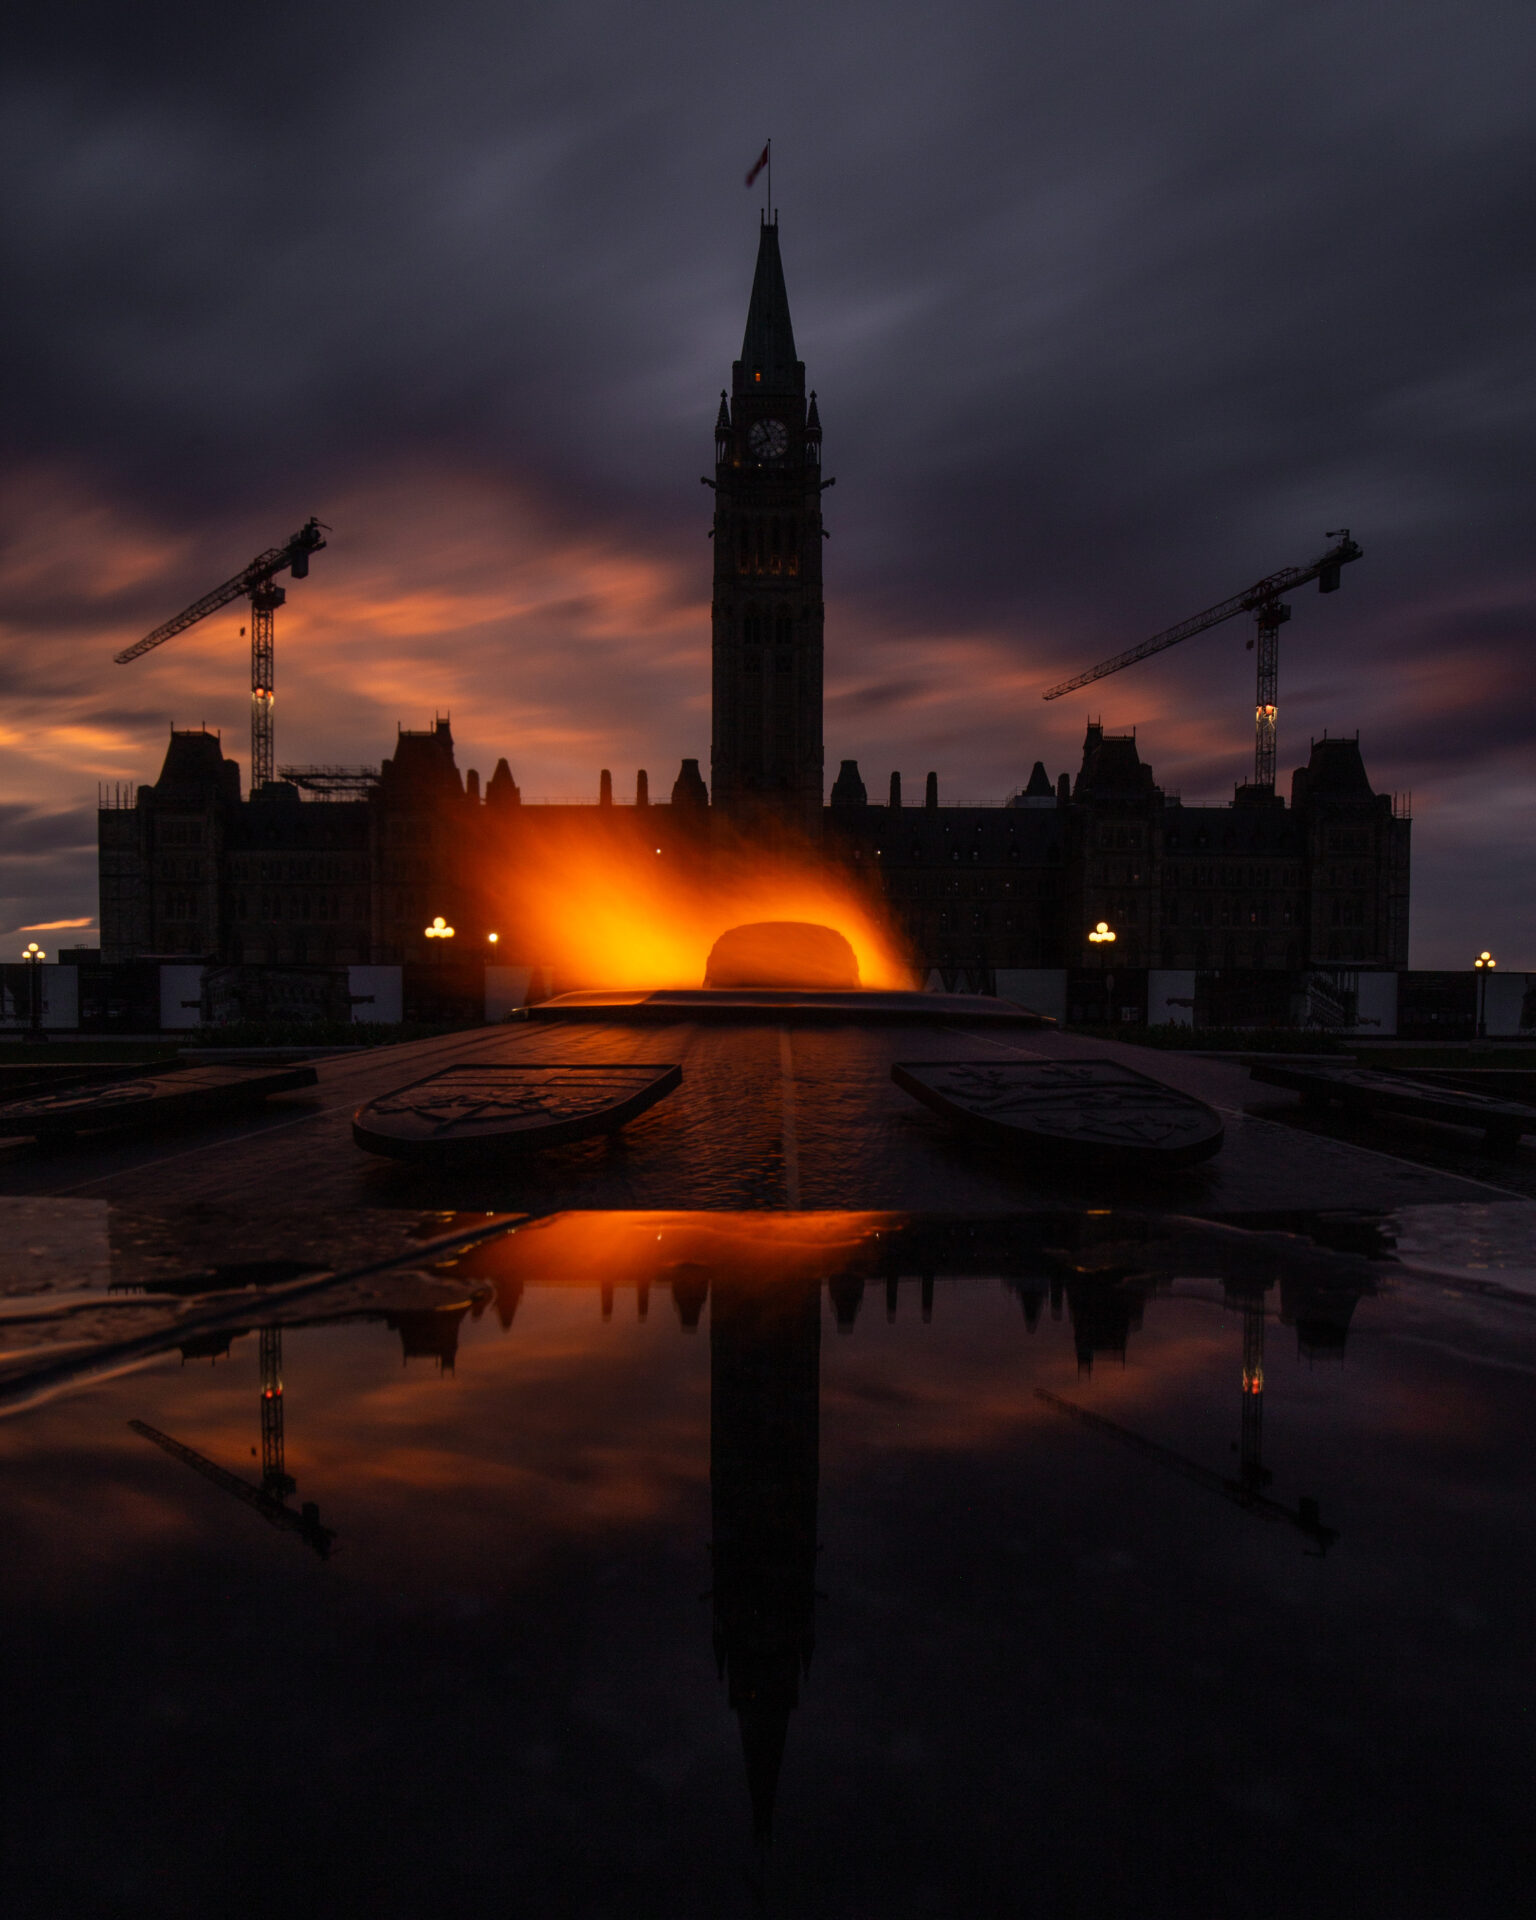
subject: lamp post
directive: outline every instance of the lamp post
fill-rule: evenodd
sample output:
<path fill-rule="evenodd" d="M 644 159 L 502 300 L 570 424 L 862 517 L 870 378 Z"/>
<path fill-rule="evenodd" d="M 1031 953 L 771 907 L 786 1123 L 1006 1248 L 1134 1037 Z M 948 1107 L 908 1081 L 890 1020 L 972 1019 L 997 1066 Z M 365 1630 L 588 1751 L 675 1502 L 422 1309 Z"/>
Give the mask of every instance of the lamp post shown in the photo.
<path fill-rule="evenodd" d="M 1109 956 L 1104 950 L 1114 943 L 1117 937 L 1106 921 L 1100 920 L 1087 935 L 1087 940 L 1099 950 L 1101 972 Z M 1106 1018 L 1113 1024 L 1112 998 L 1113 994 L 1113 975 L 1106 972 L 1104 976 L 1105 1008 Z"/>
<path fill-rule="evenodd" d="M 1496 967 L 1496 961 L 1488 950 L 1482 950 L 1474 962 L 1478 988 L 1476 1034 L 1479 1040 L 1486 1038 L 1486 986 L 1488 974 Z"/>
<path fill-rule="evenodd" d="M 34 1040 L 42 1040 L 41 1020 L 42 1004 L 40 967 L 46 960 L 46 953 L 33 941 L 22 951 L 22 959 L 28 964 L 30 984 L 30 1021 L 31 1035 Z"/>
<path fill-rule="evenodd" d="M 452 1001 L 452 982 L 444 980 L 448 944 L 456 937 L 456 929 L 447 923 L 443 915 L 437 915 L 423 931 L 426 939 L 437 943 L 438 958 L 437 1017 L 442 1017 L 444 1010 L 444 1001 Z"/>

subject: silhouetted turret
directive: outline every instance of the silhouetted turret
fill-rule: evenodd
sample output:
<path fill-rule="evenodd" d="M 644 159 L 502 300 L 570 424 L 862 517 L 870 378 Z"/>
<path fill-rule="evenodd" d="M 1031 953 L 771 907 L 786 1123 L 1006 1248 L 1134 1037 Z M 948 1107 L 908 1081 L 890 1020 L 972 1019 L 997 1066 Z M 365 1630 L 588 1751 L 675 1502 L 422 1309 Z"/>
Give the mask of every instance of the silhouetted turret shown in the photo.
<path fill-rule="evenodd" d="M 860 775 L 856 760 L 846 759 L 841 762 L 840 770 L 831 790 L 831 806 L 838 808 L 867 806 L 867 791 Z"/>
<path fill-rule="evenodd" d="M 864 1293 L 864 1279 L 857 1274 L 841 1274 L 830 1279 L 828 1289 L 839 1333 L 846 1334 L 853 1331 Z"/>
<path fill-rule="evenodd" d="M 696 1331 L 709 1290 L 709 1280 L 704 1270 L 690 1263 L 681 1267 L 673 1273 L 671 1281 L 673 1300 L 683 1331 Z"/>
<path fill-rule="evenodd" d="M 438 717 L 430 730 L 412 731 L 398 728 L 395 755 L 382 761 L 378 793 L 386 803 L 398 805 L 408 800 L 418 804 L 462 795 L 463 785 L 455 763 L 450 722 Z"/>
<path fill-rule="evenodd" d="M 696 758 L 687 758 L 682 761 L 679 774 L 673 786 L 671 797 L 672 805 L 677 808 L 703 810 L 708 806 L 708 793 Z"/>
<path fill-rule="evenodd" d="M 485 800 L 488 807 L 495 809 L 519 805 L 521 800 L 520 790 L 513 778 L 507 760 L 503 757 L 498 760 L 494 771 L 485 788 Z"/>

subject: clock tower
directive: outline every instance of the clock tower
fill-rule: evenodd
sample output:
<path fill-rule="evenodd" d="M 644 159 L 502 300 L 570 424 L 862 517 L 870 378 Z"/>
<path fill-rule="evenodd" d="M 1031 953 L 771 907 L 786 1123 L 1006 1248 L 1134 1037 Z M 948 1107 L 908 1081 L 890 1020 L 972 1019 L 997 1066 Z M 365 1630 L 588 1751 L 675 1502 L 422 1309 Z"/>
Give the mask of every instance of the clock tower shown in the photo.
<path fill-rule="evenodd" d="M 822 528 L 821 432 L 814 392 L 807 407 L 804 364 L 797 361 L 775 222 L 763 223 L 741 358 L 733 365 L 731 396 L 722 393 L 715 434 L 714 578 L 712 612 L 712 799 L 726 816 L 744 823 L 776 819 L 819 835 L 823 802 L 822 684 L 823 674 Z"/>

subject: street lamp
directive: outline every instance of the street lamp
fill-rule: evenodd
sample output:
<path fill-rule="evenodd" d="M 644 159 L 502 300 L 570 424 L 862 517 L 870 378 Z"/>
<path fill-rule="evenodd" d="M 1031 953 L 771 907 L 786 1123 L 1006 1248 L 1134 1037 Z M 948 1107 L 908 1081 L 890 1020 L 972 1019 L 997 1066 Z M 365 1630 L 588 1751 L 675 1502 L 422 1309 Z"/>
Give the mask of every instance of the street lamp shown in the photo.
<path fill-rule="evenodd" d="M 437 915 L 431 924 L 424 929 L 425 937 L 446 940 L 452 939 L 456 933 L 456 929 L 446 924 L 443 916 Z"/>
<path fill-rule="evenodd" d="M 1100 964 L 1102 973 L 1107 955 L 1102 951 L 1105 947 L 1115 942 L 1117 936 L 1105 920 L 1100 920 L 1087 935 L 1088 942 L 1099 949 L 1101 954 Z M 1111 1002 L 1113 995 L 1113 975 L 1105 972 L 1103 982 L 1106 1017 L 1113 1021 Z"/>
<path fill-rule="evenodd" d="M 1488 973 L 1496 967 L 1496 961 L 1488 950 L 1482 950 L 1474 962 L 1478 986 L 1477 1039 L 1486 1039 L 1486 985 Z"/>
<path fill-rule="evenodd" d="M 42 1008 L 40 967 L 46 960 L 46 953 L 33 941 L 22 951 L 22 959 L 29 965 L 30 985 L 30 1023 L 32 1036 L 36 1039 L 41 1039 L 41 1014 Z"/>

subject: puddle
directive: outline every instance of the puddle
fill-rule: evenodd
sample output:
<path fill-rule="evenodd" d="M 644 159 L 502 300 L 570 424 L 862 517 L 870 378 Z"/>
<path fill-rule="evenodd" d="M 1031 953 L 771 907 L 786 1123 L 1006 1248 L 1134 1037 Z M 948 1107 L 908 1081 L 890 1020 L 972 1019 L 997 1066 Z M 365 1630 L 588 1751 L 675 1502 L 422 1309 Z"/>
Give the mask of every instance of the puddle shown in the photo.
<path fill-rule="evenodd" d="M 1522 1201 L 1513 1203 L 1422 1205 L 1389 1217 L 1384 1224 L 1394 1244 L 1395 1257 L 1413 1271 L 1536 1298 L 1536 1206 Z"/>
<path fill-rule="evenodd" d="M 568 1214 L 516 1224 L 435 1218 L 414 1255 L 339 1282 L 246 1273 L 236 1289 L 91 1298 L 87 1310 L 158 1316 L 106 1379 L 71 1373 L 81 1354 L 11 1348 L 0 1495 L 10 1566 L 0 1611 L 8 1668 L 9 1911 L 205 1914 L 261 1903 L 301 1912 L 789 1915 L 1226 1912 L 1372 1914 L 1518 1911 L 1513 1875 L 1525 1849 L 1536 1320 L 1518 1301 L 1458 1298 L 1304 1238 L 1138 1215 L 1058 1213 L 973 1222 L 881 1214 Z"/>

